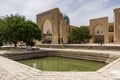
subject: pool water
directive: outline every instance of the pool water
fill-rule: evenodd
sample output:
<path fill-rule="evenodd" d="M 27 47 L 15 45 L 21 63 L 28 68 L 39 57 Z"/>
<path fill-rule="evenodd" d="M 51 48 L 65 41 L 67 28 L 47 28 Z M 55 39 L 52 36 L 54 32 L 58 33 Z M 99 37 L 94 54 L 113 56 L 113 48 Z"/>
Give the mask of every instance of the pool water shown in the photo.
<path fill-rule="evenodd" d="M 74 59 L 59 57 L 44 57 L 42 58 L 33 59 L 27 60 L 21 60 L 17 62 L 19 62 L 35 68 L 45 71 L 95 71 L 106 65 L 106 63 L 93 61 L 84 60 Z"/>

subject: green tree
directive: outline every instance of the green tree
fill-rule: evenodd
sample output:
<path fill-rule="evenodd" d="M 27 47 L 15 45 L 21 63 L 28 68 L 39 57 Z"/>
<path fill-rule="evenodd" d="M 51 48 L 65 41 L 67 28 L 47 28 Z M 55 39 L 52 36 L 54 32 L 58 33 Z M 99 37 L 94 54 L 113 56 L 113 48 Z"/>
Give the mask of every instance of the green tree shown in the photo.
<path fill-rule="evenodd" d="M 6 16 L 1 18 L 0 22 L 0 26 L 1 40 L 5 42 L 14 43 L 15 47 L 17 46 L 17 41 L 18 43 L 19 39 L 17 35 L 18 35 L 17 31 L 18 27 L 21 23 L 25 22 L 25 17 L 17 14 L 16 15 L 12 15 L 12 13 L 9 17 L 8 15 Z"/>
<path fill-rule="evenodd" d="M 19 25 L 18 32 L 18 34 L 19 40 L 25 42 L 27 46 L 30 45 L 30 46 L 34 46 L 35 42 L 33 41 L 37 40 L 41 40 L 41 31 L 37 25 L 33 22 L 28 20 L 28 21 L 25 22 Z"/>
<path fill-rule="evenodd" d="M 74 40 L 78 40 L 79 42 L 83 42 L 86 38 L 88 41 L 91 37 L 90 33 L 89 35 L 89 30 L 87 26 L 82 26 L 78 28 L 75 28 L 71 31 L 70 36 L 71 39 Z"/>
<path fill-rule="evenodd" d="M 79 29 L 77 28 L 76 28 L 72 29 L 72 31 L 70 33 L 70 38 L 75 40 L 79 39 L 78 38 Z"/>
<path fill-rule="evenodd" d="M 81 26 L 79 29 L 80 39 L 82 40 L 87 39 L 91 39 L 92 36 L 90 35 L 88 26 Z"/>
<path fill-rule="evenodd" d="M 17 42 L 22 41 L 26 43 L 26 45 L 34 46 L 35 42 L 33 41 L 37 40 L 41 40 L 41 30 L 39 28 L 34 22 L 27 20 L 26 19 L 24 16 L 18 15 L 19 14 L 13 15 L 11 14 L 10 16 L 6 15 L 8 16 L 2 17 L 0 19 L 0 43 L 5 42 L 14 43 L 16 48 L 17 44 Z"/>

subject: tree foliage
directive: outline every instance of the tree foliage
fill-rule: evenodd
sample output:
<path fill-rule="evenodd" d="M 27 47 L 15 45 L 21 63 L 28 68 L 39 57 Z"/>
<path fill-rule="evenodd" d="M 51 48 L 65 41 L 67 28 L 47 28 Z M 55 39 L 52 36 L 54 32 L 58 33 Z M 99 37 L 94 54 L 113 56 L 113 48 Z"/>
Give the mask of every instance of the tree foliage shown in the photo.
<path fill-rule="evenodd" d="M 18 28 L 18 32 L 19 40 L 25 42 L 27 46 L 28 45 L 33 46 L 35 44 L 34 41 L 35 40 L 41 40 L 41 31 L 37 25 L 31 21 L 27 20 L 29 21 L 27 21 L 19 25 L 21 27 Z"/>
<path fill-rule="evenodd" d="M 18 41 L 19 41 L 18 38 L 17 33 L 18 25 L 25 21 L 25 17 L 23 16 L 17 15 L 19 14 L 13 15 L 11 14 L 9 17 L 8 15 L 2 18 L 1 21 L 1 28 L 0 26 L 1 32 L 1 39 L 5 42 L 14 43 L 15 45 L 15 47 Z"/>
<path fill-rule="evenodd" d="M 79 40 L 81 42 L 85 40 L 86 39 L 90 39 L 91 37 L 90 33 L 89 35 L 89 30 L 87 26 L 82 26 L 78 28 L 75 28 L 71 31 L 70 36 L 71 39 L 74 40 Z"/>
<path fill-rule="evenodd" d="M 35 44 L 34 40 L 40 40 L 41 38 L 41 32 L 37 25 L 31 21 L 25 20 L 27 19 L 23 16 L 19 15 L 18 14 L 14 15 L 11 14 L 10 16 L 6 15 L 8 16 L 2 17 L 0 19 L 0 42 L 14 43 L 16 48 L 17 44 L 16 46 L 17 42 L 22 41 L 26 43 L 27 45 L 31 45 Z"/>

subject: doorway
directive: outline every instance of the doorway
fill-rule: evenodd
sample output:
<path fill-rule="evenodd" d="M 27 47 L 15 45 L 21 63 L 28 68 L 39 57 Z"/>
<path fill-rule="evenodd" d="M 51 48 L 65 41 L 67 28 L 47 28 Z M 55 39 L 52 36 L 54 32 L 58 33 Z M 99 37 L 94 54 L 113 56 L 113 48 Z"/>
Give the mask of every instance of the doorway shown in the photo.
<path fill-rule="evenodd" d="M 104 35 L 95 35 L 94 42 L 95 43 L 104 43 Z"/>

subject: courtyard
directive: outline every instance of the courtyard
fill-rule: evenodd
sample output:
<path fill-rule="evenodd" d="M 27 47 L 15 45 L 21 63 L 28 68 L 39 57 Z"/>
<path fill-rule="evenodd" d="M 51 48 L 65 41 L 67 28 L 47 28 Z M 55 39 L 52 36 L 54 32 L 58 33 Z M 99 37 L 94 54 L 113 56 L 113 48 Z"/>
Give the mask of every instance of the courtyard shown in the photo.
<path fill-rule="evenodd" d="M 62 1 L 58 0 L 17 0 L 19 1 L 13 0 L 0 0 L 0 58 L 0 80 L 120 80 L 120 7 L 119 0 L 90 0 L 92 1 L 86 0 L 66 0 Z"/>

